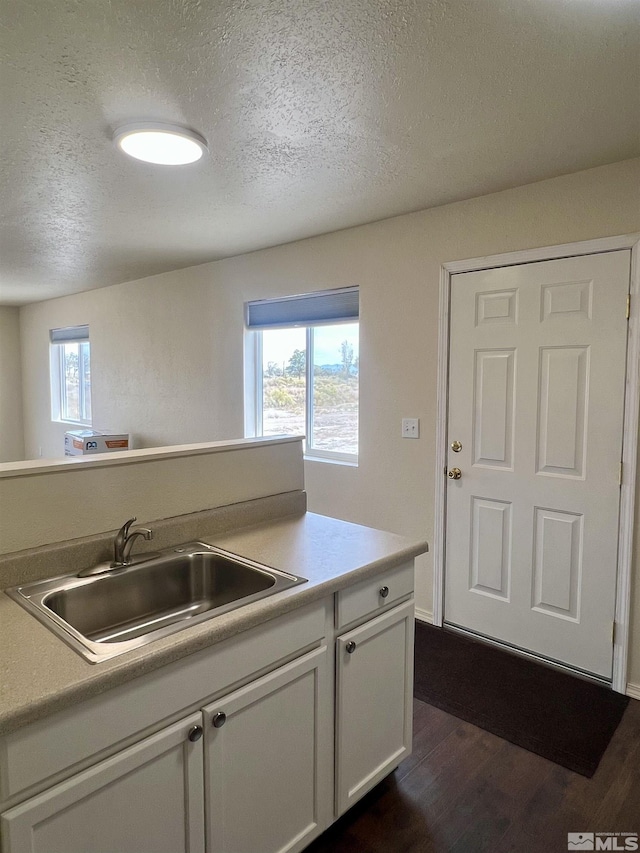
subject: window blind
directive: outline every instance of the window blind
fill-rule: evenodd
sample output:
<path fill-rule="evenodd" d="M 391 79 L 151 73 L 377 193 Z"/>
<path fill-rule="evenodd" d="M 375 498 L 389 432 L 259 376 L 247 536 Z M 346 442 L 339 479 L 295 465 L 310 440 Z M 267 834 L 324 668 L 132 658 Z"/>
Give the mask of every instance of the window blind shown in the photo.
<path fill-rule="evenodd" d="M 78 343 L 89 341 L 89 325 L 78 325 L 50 330 L 50 342 L 53 344 Z"/>
<path fill-rule="evenodd" d="M 245 321 L 248 329 L 257 330 L 277 327 L 282 328 L 300 326 L 308 326 L 357 320 L 359 316 L 359 287 L 352 287 L 274 299 L 253 301 L 246 303 L 246 312 Z"/>

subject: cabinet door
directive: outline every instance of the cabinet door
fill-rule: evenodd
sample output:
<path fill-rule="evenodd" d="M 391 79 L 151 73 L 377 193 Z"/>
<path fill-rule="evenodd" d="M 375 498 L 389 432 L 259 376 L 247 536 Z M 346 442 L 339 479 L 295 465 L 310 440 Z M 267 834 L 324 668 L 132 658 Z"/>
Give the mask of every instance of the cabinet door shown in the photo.
<path fill-rule="evenodd" d="M 338 817 L 411 753 L 412 724 L 414 604 L 411 600 L 343 635 L 337 641 L 336 778 L 336 808 Z"/>
<path fill-rule="evenodd" d="M 331 697 L 327 682 L 327 647 L 323 646 L 284 666 L 205 708 L 205 805 L 208 853 L 293 853 L 302 849 L 329 824 L 331 803 L 332 761 Z"/>
<path fill-rule="evenodd" d="M 196 713 L 10 810 L 1 816 L 4 853 L 149 853 L 204 853 L 203 754 L 202 739 L 193 743 L 188 737 L 191 729 L 202 724 L 201 713 Z"/>

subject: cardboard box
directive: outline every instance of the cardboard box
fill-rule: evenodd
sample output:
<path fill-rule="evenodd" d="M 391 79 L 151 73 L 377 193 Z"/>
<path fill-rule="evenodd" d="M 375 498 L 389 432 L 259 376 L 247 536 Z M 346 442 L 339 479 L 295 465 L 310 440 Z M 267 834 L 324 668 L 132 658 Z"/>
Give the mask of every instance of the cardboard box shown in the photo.
<path fill-rule="evenodd" d="M 65 432 L 65 456 L 71 456 L 129 450 L 129 434 L 116 434 L 103 431 L 85 429 L 87 430 L 74 430 Z"/>

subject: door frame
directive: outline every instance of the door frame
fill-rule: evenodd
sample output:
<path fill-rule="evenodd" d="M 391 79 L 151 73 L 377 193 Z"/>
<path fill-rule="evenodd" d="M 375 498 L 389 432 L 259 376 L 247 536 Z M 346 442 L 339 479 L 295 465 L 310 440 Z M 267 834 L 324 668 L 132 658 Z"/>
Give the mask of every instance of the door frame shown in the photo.
<path fill-rule="evenodd" d="M 631 250 L 630 308 L 624 405 L 622 475 L 618 537 L 618 559 L 615 610 L 615 629 L 613 657 L 612 690 L 625 694 L 627 687 L 627 676 L 632 569 L 640 394 L 640 233 L 630 234 L 449 262 L 441 265 L 438 340 L 436 455 L 435 461 L 436 483 L 434 520 L 433 625 L 442 626 L 444 615 L 444 582 L 446 535 L 446 484 L 448 433 L 447 417 L 448 407 L 450 304 L 451 276 L 460 273 L 627 249 Z"/>

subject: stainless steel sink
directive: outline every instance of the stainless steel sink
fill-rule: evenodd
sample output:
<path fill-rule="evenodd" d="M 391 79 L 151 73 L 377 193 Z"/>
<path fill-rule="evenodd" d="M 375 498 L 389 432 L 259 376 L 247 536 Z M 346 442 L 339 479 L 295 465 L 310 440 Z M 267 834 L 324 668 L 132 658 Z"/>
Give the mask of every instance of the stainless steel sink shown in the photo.
<path fill-rule="evenodd" d="M 87 577 L 68 575 L 7 590 L 7 594 L 31 612 L 43 623 L 92 663 L 108 659 L 195 624 L 302 583 L 305 579 L 233 555 L 203 543 L 196 542 L 172 548 L 146 561 L 125 568 L 109 569 L 106 565 L 104 572 Z"/>

